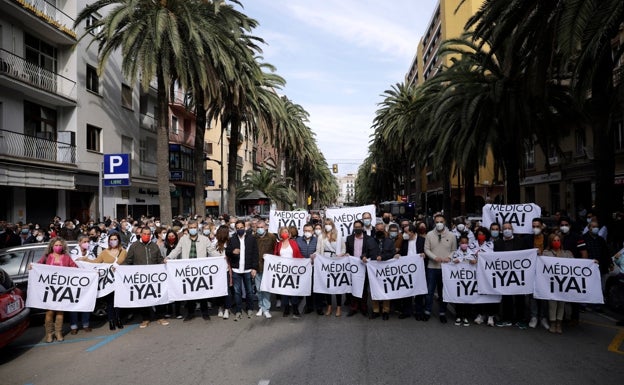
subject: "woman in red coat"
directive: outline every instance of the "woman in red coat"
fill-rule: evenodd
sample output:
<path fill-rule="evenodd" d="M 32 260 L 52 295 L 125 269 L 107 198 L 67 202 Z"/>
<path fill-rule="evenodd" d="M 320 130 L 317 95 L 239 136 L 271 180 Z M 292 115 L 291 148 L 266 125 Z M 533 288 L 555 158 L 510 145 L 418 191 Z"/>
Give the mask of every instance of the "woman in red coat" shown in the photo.
<path fill-rule="evenodd" d="M 281 227 L 278 231 L 278 236 L 279 240 L 276 245 L 274 251 L 275 255 L 285 258 L 303 258 L 303 257 L 295 240 L 290 238 L 290 234 L 287 227 Z M 282 303 L 284 306 L 283 317 L 288 317 L 290 314 L 291 306 L 292 304 L 292 310 L 293 318 L 300 318 L 299 305 L 302 297 L 294 296 L 288 296 L 282 295 Z"/>

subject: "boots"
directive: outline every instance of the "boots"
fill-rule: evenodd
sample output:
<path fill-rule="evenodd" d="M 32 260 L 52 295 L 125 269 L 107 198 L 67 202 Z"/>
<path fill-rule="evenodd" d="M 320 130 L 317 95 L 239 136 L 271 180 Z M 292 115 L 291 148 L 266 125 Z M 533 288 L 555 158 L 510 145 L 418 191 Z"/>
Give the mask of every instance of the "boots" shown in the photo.
<path fill-rule="evenodd" d="M 556 322 L 558 322 L 554 320 L 550 320 L 550 324 L 549 331 L 551 333 L 556 333 Z"/>
<path fill-rule="evenodd" d="M 557 320 L 556 323 L 556 333 L 558 334 L 562 334 L 562 320 Z"/>
<path fill-rule="evenodd" d="M 325 313 L 325 316 L 330 316 L 332 313 L 332 305 L 328 305 L 327 309 Z"/>
<path fill-rule="evenodd" d="M 124 328 L 124 326 L 122 322 L 120 317 L 118 315 L 116 324 L 117 328 L 122 329 Z"/>
<path fill-rule="evenodd" d="M 55 338 L 56 336 L 57 341 L 62 341 L 64 340 L 62 332 L 63 326 L 63 317 L 64 319 L 63 313 L 59 313 L 61 314 L 56 314 L 56 316 L 54 326 Z"/>
<path fill-rule="evenodd" d="M 45 329 L 46 335 L 45 339 L 46 343 L 50 343 L 54 341 L 53 340 L 54 324 L 52 320 L 46 320 L 44 325 Z"/>
<path fill-rule="evenodd" d="M 111 320 L 110 322 L 109 320 L 109 328 L 111 331 L 116 330 L 115 322 Z"/>

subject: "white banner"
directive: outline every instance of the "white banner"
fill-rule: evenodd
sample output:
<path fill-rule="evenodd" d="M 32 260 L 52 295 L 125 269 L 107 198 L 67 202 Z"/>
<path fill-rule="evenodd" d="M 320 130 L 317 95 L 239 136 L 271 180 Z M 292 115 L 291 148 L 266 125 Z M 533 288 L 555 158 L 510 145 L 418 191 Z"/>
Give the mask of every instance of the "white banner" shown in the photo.
<path fill-rule="evenodd" d="M 372 300 L 388 300 L 414 296 L 427 293 L 427 286 L 423 259 L 419 256 L 404 256 L 384 261 L 376 261 L 370 260 L 366 263 Z"/>
<path fill-rule="evenodd" d="M 441 263 L 442 270 L 443 286 L 443 298 L 445 302 L 454 303 L 465 303 L 469 304 L 490 303 L 497 303 L 501 301 L 501 295 L 478 294 L 477 275 L 477 266 L 466 262 L 456 263 Z"/>
<path fill-rule="evenodd" d="M 173 260 L 169 260 L 166 264 L 168 279 L 168 297 L 170 301 L 202 299 L 209 298 L 226 296 L 228 294 L 227 273 L 227 262 L 225 258 L 221 257 L 216 257 L 212 258 L 184 259 Z"/>
<path fill-rule="evenodd" d="M 352 295 L 359 298 L 363 298 L 363 294 L 366 276 L 366 265 L 362 262 L 360 258 L 349 256 L 349 258 L 352 268 Z M 356 273 L 352 267 L 356 265 L 358 269 Z"/>
<path fill-rule="evenodd" d="M 114 272 L 112 268 L 113 264 L 101 263 L 92 263 L 81 261 L 75 261 L 76 264 L 81 268 L 95 271 L 98 275 L 98 287 L 97 296 L 98 298 L 106 296 L 114 291 Z"/>
<path fill-rule="evenodd" d="M 502 226 L 503 222 L 511 222 L 515 234 L 532 234 L 532 219 L 541 217 L 541 207 L 532 203 L 527 203 L 525 204 L 487 204 L 483 207 L 482 216 L 482 226 L 488 228 L 491 223 L 498 223 Z"/>
<path fill-rule="evenodd" d="M 114 307 L 127 308 L 145 307 L 169 303 L 166 266 L 162 264 L 155 265 L 121 265 L 115 268 L 115 286 Z"/>
<path fill-rule="evenodd" d="M 367 212 L 371 214 L 371 223 L 374 227 L 376 216 L 376 212 L 375 205 L 367 205 L 367 206 L 335 208 L 327 209 L 325 217 L 333 221 L 343 240 L 349 235 L 353 233 L 353 223 L 357 220 L 362 220 L 362 215 Z"/>
<path fill-rule="evenodd" d="M 537 258 L 534 298 L 570 302 L 590 303 L 603 304 L 603 296 L 601 284 L 601 277 L 599 269 L 599 265 L 590 259 L 582 259 L 549 257 L 541 256 Z"/>
<path fill-rule="evenodd" d="M 316 256 L 314 260 L 314 292 L 325 294 L 340 294 L 351 293 L 353 284 L 352 273 L 357 273 L 364 272 L 364 268 L 361 268 L 357 265 L 352 265 L 351 260 L 346 257 L 334 257 L 336 258 L 327 257 L 321 254 Z"/>
<path fill-rule="evenodd" d="M 303 236 L 303 226 L 307 223 L 307 219 L 309 214 L 305 211 L 288 211 L 270 210 L 269 217 L 269 226 L 268 231 L 272 233 L 277 233 L 280 227 L 284 226 L 286 227 L 293 226 L 297 227 L 299 236 Z"/>
<path fill-rule="evenodd" d="M 480 294 L 490 294 L 509 295 L 530 294 L 533 292 L 536 267 L 537 248 L 525 250 L 502 252 L 480 252 L 477 264 L 477 270 L 478 290 Z"/>
<path fill-rule="evenodd" d="M 310 258 L 286 258 L 269 254 L 264 254 L 264 268 L 260 290 L 277 294 L 292 296 L 309 296 L 311 293 L 312 277 L 312 267 Z"/>
<path fill-rule="evenodd" d="M 90 312 L 94 310 L 97 296 L 98 284 L 98 274 L 94 271 L 71 267 L 64 267 L 33 263 L 28 278 L 28 292 L 26 306 L 32 308 L 60 311 Z"/>

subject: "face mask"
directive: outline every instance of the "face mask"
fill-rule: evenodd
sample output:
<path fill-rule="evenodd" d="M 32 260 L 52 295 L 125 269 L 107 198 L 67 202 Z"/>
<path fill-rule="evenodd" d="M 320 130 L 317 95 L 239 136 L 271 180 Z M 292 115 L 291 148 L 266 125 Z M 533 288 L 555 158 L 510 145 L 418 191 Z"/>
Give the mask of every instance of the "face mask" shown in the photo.
<path fill-rule="evenodd" d="M 463 232 L 465 229 L 465 225 L 463 224 L 458 224 L 456 227 L 456 228 L 459 232 Z"/>
<path fill-rule="evenodd" d="M 478 234 L 477 236 L 477 240 L 480 242 L 484 242 L 486 240 L 486 236 L 483 234 Z"/>
<path fill-rule="evenodd" d="M 150 229 L 152 233 L 156 231 L 156 227 L 150 226 Z"/>
<path fill-rule="evenodd" d="M 410 235 L 408 233 L 404 233 L 403 235 L 403 239 L 405 240 L 409 240 L 410 239 Z"/>
<path fill-rule="evenodd" d="M 460 248 L 462 251 L 466 251 L 468 247 L 468 244 L 467 244 L 463 243 L 465 244 L 460 244 Z"/>
<path fill-rule="evenodd" d="M 493 230 L 492 229 L 491 234 L 493 238 L 498 238 L 500 233 L 498 230 Z"/>
<path fill-rule="evenodd" d="M 280 236 L 282 240 L 287 240 L 289 238 L 289 234 L 287 233 L 281 233 Z"/>
<path fill-rule="evenodd" d="M 264 235 L 265 233 L 265 229 L 263 228 L 257 228 L 256 231 L 256 233 L 260 236 Z"/>
<path fill-rule="evenodd" d="M 570 228 L 569 226 L 561 226 L 560 229 L 562 233 L 567 234 L 569 232 Z"/>
<path fill-rule="evenodd" d="M 420 227 L 418 231 L 419 231 L 420 234 L 425 234 L 426 232 L 426 228 L 424 227 Z"/>
<path fill-rule="evenodd" d="M 385 232 L 383 231 L 376 231 L 376 237 L 379 238 L 385 238 Z"/>
<path fill-rule="evenodd" d="M 386 217 L 381 219 L 383 220 L 382 221 L 386 224 L 388 224 L 390 222 L 390 218 Z"/>
<path fill-rule="evenodd" d="M 552 242 L 552 248 L 557 249 L 559 249 L 561 246 L 561 241 L 556 240 Z"/>
<path fill-rule="evenodd" d="M 109 243 L 110 247 L 113 247 L 114 248 L 118 246 L 119 242 L 116 240 L 110 240 Z"/>
<path fill-rule="evenodd" d="M 308 239 L 312 237 L 312 232 L 311 232 L 307 231 L 309 232 L 304 232 L 304 236 L 307 240 Z"/>
<path fill-rule="evenodd" d="M 229 229 L 235 230 L 235 223 L 230 223 L 229 227 L 231 228 Z"/>
<path fill-rule="evenodd" d="M 311 222 L 313 224 L 315 224 L 319 223 L 319 219 L 312 219 Z"/>
<path fill-rule="evenodd" d="M 55 245 L 54 247 L 53 245 L 53 249 L 54 253 L 58 254 L 62 253 L 63 249 L 63 246 L 59 246 Z"/>
<path fill-rule="evenodd" d="M 189 234 L 192 236 L 196 236 L 198 233 L 198 229 L 196 228 L 193 228 L 189 229 Z"/>
<path fill-rule="evenodd" d="M 203 231 L 203 235 L 205 236 L 209 236 L 210 234 L 210 229 L 204 229 Z"/>
<path fill-rule="evenodd" d="M 89 247 L 89 243 L 87 242 L 82 242 L 84 243 L 80 243 L 82 244 L 80 245 L 82 249 L 87 250 Z"/>
<path fill-rule="evenodd" d="M 315 229 L 314 232 L 317 236 L 320 236 L 322 233 L 323 232 L 319 229 Z"/>
<path fill-rule="evenodd" d="M 325 227 L 324 227 L 326 232 L 328 232 L 332 231 L 332 226 L 330 225 L 325 225 Z"/>
<path fill-rule="evenodd" d="M 169 243 L 174 243 L 175 241 L 175 237 L 171 236 L 173 237 L 169 237 L 168 239 Z"/>
<path fill-rule="evenodd" d="M 164 240 L 166 239 L 166 233 L 162 233 L 160 236 L 161 239 Z"/>
<path fill-rule="evenodd" d="M 509 229 L 504 229 L 503 231 L 503 235 L 505 238 L 509 238 L 513 235 L 513 231 Z"/>
<path fill-rule="evenodd" d="M 89 239 L 93 242 L 97 242 L 99 238 L 98 236 L 90 236 Z"/>
<path fill-rule="evenodd" d="M 237 230 L 236 231 L 237 235 L 240 237 L 244 235 L 245 233 L 245 229 L 239 229 Z"/>
<path fill-rule="evenodd" d="M 363 233 L 363 229 L 359 228 L 358 229 L 354 229 L 354 234 L 359 236 L 360 235 Z"/>
<path fill-rule="evenodd" d="M 532 229 L 534 234 L 535 235 L 540 235 L 541 233 L 541 228 L 534 228 Z"/>
<path fill-rule="evenodd" d="M 142 234 L 141 237 L 141 241 L 146 244 L 150 242 L 151 238 L 151 234 Z"/>
<path fill-rule="evenodd" d="M 29 232 L 29 230 L 28 229 L 25 229 L 21 230 L 21 233 L 24 234 L 28 234 Z"/>
<path fill-rule="evenodd" d="M 368 227 L 369 226 L 371 225 L 371 220 L 369 219 L 363 219 L 363 224 Z"/>
<path fill-rule="evenodd" d="M 592 234 L 597 235 L 599 232 L 599 228 L 597 227 L 593 227 L 591 230 Z"/>
<path fill-rule="evenodd" d="M 588 224 L 591 223 L 592 218 L 587 218 L 586 220 Z"/>
<path fill-rule="evenodd" d="M 441 232 L 444 228 L 444 223 L 440 222 L 438 222 L 435 224 L 436 230 Z"/>
<path fill-rule="evenodd" d="M 155 222 L 155 226 L 158 227 L 160 227 L 161 223 L 159 222 Z"/>
<path fill-rule="evenodd" d="M 389 232 L 389 234 L 390 238 L 395 239 L 398 235 L 398 233 L 393 231 L 391 232 Z"/>
<path fill-rule="evenodd" d="M 39 234 L 36 238 L 37 241 L 40 242 L 44 239 L 44 237 L 40 235 Z"/>

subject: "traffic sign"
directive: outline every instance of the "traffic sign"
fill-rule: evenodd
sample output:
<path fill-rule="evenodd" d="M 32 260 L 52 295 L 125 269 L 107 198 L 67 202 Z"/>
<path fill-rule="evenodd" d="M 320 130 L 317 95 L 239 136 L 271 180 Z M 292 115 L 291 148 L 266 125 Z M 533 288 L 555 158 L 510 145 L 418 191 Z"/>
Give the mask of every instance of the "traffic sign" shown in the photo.
<path fill-rule="evenodd" d="M 103 173 L 104 185 L 109 187 L 118 186 L 130 186 L 130 158 L 129 154 L 105 154 L 104 157 Z"/>

